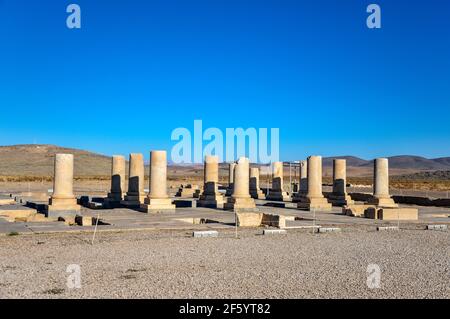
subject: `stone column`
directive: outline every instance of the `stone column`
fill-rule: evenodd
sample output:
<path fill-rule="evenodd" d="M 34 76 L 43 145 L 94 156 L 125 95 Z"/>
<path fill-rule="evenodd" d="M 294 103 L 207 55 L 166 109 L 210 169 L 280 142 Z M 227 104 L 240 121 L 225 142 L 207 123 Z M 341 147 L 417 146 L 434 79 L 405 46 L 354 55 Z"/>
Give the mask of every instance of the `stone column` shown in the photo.
<path fill-rule="evenodd" d="M 308 189 L 307 196 L 310 198 L 323 198 L 322 189 L 322 160 L 321 156 L 310 156 L 308 159 Z"/>
<path fill-rule="evenodd" d="M 283 191 L 283 162 L 274 162 L 273 165 L 273 174 L 272 187 L 269 192 L 269 194 L 267 197 L 268 200 L 283 201 L 289 201 L 290 199 L 287 193 Z"/>
<path fill-rule="evenodd" d="M 74 158 L 73 154 L 56 154 L 54 164 L 54 175 L 53 192 L 46 210 L 46 217 L 73 216 L 80 212 L 80 207 L 77 203 L 77 199 L 73 193 L 73 184 Z"/>
<path fill-rule="evenodd" d="M 322 156 L 310 156 L 307 163 L 308 185 L 308 190 L 305 198 L 302 198 L 298 203 L 298 208 L 312 210 L 310 209 L 325 210 L 331 210 L 331 206 L 323 195 L 322 190 Z"/>
<path fill-rule="evenodd" d="M 333 194 L 338 195 L 345 195 L 346 193 L 346 160 L 344 159 L 334 159 L 333 162 Z"/>
<path fill-rule="evenodd" d="M 126 167 L 125 156 L 115 155 L 112 158 L 111 186 L 111 189 L 106 200 L 107 202 L 112 204 L 114 202 L 120 203 L 123 198 L 123 193 L 125 193 L 125 171 Z"/>
<path fill-rule="evenodd" d="M 139 153 L 130 153 L 129 168 L 129 174 L 128 191 L 122 204 L 126 206 L 139 208 L 140 204 L 144 202 L 145 198 L 144 185 L 144 162 L 143 155 Z"/>
<path fill-rule="evenodd" d="M 300 161 L 299 162 L 299 189 L 297 193 L 296 192 L 292 198 L 293 203 L 298 202 L 299 202 L 303 196 L 304 197 L 307 193 L 308 186 L 307 169 L 307 162 L 306 160 L 302 160 Z"/>
<path fill-rule="evenodd" d="M 398 207 L 398 205 L 394 202 L 389 193 L 389 177 L 388 158 L 378 158 L 374 160 L 374 165 L 373 194 L 373 198 L 368 202 L 382 207 Z"/>
<path fill-rule="evenodd" d="M 307 165 L 307 161 L 305 160 L 301 160 L 299 166 L 300 164 L 300 174 L 299 193 L 307 194 L 308 184 Z"/>
<path fill-rule="evenodd" d="M 223 195 L 218 192 L 219 170 L 219 160 L 218 156 L 206 156 L 204 164 L 204 190 L 198 201 L 197 206 L 202 207 L 207 207 L 214 208 L 223 207 L 224 200 Z"/>
<path fill-rule="evenodd" d="M 226 196 L 231 196 L 233 192 L 234 178 L 234 171 L 236 164 L 237 163 L 230 163 L 229 166 L 229 173 L 228 186 L 226 192 Z"/>
<path fill-rule="evenodd" d="M 234 182 L 234 188 L 232 197 L 228 199 L 224 209 L 234 209 L 245 210 L 250 209 L 254 210 L 256 207 L 254 199 L 250 197 L 249 188 L 249 158 L 241 157 L 237 162 L 235 167 Z"/>
<path fill-rule="evenodd" d="M 346 159 L 333 159 L 333 193 L 329 197 L 329 198 L 333 205 L 340 206 L 354 204 L 354 201 L 352 201 L 346 190 Z"/>
<path fill-rule="evenodd" d="M 283 162 L 274 162 L 273 165 L 273 174 L 272 189 L 273 191 L 282 192 L 283 188 Z"/>
<path fill-rule="evenodd" d="M 167 155 L 166 151 L 151 151 L 150 156 L 150 171 L 149 194 L 145 200 L 145 204 L 141 205 L 142 209 L 148 212 L 154 212 L 171 210 L 171 211 L 175 210 L 175 205 L 172 204 L 172 201 L 169 197 L 167 191 Z"/>
<path fill-rule="evenodd" d="M 259 168 L 250 168 L 250 194 L 252 198 L 259 199 L 265 199 L 265 195 L 264 194 L 260 188 L 259 183 Z"/>

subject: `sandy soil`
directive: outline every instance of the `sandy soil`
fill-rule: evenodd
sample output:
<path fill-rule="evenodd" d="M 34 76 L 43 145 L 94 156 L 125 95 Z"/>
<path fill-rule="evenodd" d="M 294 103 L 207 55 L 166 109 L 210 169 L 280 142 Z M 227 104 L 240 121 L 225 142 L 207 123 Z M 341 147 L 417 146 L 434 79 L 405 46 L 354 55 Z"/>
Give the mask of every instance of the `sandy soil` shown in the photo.
<path fill-rule="evenodd" d="M 239 239 L 234 238 L 234 232 L 221 232 L 220 238 L 191 239 L 189 232 L 125 232 L 99 235 L 95 244 L 90 244 L 91 234 L 61 234 L 6 236 L 0 237 L 0 297 L 43 298 L 261 298 L 450 298 L 449 277 L 450 273 L 449 256 L 450 233 L 441 231 L 403 230 L 399 232 L 355 231 L 348 230 L 341 233 L 315 234 L 291 230 L 287 235 L 261 236 L 261 230 L 239 230 Z M 65 271 L 70 264 L 81 265 L 81 289 L 69 289 L 66 284 L 70 273 Z M 367 283 L 369 264 L 377 264 L 381 271 L 381 288 L 369 289 Z"/>

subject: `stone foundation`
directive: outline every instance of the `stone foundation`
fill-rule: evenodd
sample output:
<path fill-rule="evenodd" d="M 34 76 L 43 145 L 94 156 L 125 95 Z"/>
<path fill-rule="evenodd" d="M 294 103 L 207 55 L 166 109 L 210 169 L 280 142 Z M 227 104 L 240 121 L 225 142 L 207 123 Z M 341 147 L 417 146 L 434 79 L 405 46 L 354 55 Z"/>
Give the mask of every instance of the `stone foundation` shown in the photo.
<path fill-rule="evenodd" d="M 297 208 L 301 209 L 312 210 L 331 211 L 332 209 L 332 205 L 328 202 L 326 198 L 322 197 L 319 197 L 315 198 L 305 198 L 301 200 L 301 201 L 297 203 Z"/>
<path fill-rule="evenodd" d="M 397 205 L 391 197 L 381 198 L 372 197 L 367 203 L 367 204 L 371 205 L 375 205 L 381 207 L 388 207 L 395 208 L 399 206 Z"/>
<path fill-rule="evenodd" d="M 169 198 L 163 199 L 159 198 L 157 199 L 147 198 L 143 201 L 145 202 L 140 207 L 143 212 L 151 213 L 162 212 L 162 211 L 167 212 L 175 212 L 176 208 L 176 207 L 173 203 L 172 205 L 172 200 Z"/>

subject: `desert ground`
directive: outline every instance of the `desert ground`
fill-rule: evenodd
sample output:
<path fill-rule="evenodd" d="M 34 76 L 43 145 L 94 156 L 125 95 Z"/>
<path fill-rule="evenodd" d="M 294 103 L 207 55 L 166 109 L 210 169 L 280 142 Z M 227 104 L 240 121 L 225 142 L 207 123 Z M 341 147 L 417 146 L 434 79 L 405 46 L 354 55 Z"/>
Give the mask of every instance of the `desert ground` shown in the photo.
<path fill-rule="evenodd" d="M 399 232 L 378 232 L 371 229 L 362 230 L 349 228 L 339 234 L 314 234 L 304 231 L 289 231 L 288 235 L 262 236 L 260 230 L 239 230 L 237 239 L 233 231 L 222 232 L 220 238 L 191 238 L 188 231 L 156 231 L 100 233 L 92 246 L 92 234 L 50 234 L 0 237 L 0 297 L 5 298 L 449 298 L 449 233 L 445 232 L 404 229 Z M 70 264 L 78 264 L 81 268 L 81 289 L 69 289 L 66 284 L 69 275 L 66 271 Z M 367 285 L 367 268 L 369 264 L 378 264 L 381 270 L 380 288 L 369 289 Z"/>

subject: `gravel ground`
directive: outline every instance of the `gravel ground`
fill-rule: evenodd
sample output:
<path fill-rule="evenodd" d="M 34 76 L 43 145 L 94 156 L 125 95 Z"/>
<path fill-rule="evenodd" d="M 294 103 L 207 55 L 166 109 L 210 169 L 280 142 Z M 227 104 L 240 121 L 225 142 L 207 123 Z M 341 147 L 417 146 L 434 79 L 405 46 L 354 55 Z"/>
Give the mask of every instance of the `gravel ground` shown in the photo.
<path fill-rule="evenodd" d="M 415 230 L 403 230 L 399 232 L 354 231 L 345 228 L 342 233 L 313 234 L 298 230 L 289 230 L 288 235 L 261 236 L 261 230 L 239 230 L 239 238 L 233 238 L 233 232 L 221 233 L 222 238 L 190 238 L 188 232 L 147 232 L 99 233 L 95 245 L 90 244 L 91 234 L 61 234 L 6 236 L 0 237 L 0 298 L 278 298 L 450 298 L 450 281 L 449 256 L 450 232 Z M 81 268 L 81 289 L 68 289 L 66 267 L 71 264 L 78 264 Z M 381 270 L 381 288 L 369 289 L 367 285 L 368 264 L 378 264 Z"/>

